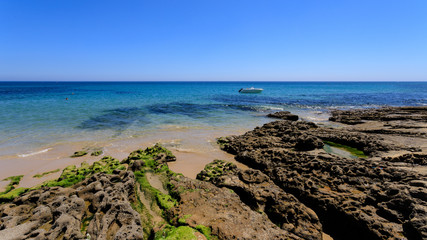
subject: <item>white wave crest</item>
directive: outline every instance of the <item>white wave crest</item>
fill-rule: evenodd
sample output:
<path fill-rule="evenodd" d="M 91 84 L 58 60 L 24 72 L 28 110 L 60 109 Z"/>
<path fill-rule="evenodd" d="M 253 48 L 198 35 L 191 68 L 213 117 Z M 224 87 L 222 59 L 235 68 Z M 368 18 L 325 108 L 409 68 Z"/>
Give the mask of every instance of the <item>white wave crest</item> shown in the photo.
<path fill-rule="evenodd" d="M 39 154 L 44 153 L 52 149 L 53 148 L 49 148 L 45 149 L 38 151 L 25 154 L 18 154 L 18 157 L 26 157 L 35 155 Z"/>

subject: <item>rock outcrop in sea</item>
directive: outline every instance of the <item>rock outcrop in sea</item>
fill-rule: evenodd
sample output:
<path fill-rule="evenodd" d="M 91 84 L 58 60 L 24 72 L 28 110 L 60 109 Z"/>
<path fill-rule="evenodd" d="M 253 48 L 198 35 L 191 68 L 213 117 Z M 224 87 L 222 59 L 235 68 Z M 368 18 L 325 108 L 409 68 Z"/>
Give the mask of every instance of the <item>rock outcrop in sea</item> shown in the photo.
<path fill-rule="evenodd" d="M 84 163 L 79 167 L 71 166 L 65 168 L 59 178 L 29 189 L 17 187 L 22 176 L 10 178 L 11 183 L 5 192 L 0 194 L 0 239 L 222 239 L 324 239 L 326 233 L 337 239 L 427 239 L 427 176 L 426 172 L 427 132 L 426 108 L 413 107 L 333 112 L 331 120 L 347 124 L 332 127 L 324 126 L 300 120 L 288 112 L 272 114 L 282 120 L 271 122 L 239 136 L 230 136 L 217 139 L 221 149 L 236 155 L 236 160 L 247 165 L 248 169 L 240 169 L 232 163 L 216 160 L 209 164 L 193 180 L 173 172 L 168 168 L 167 163 L 176 159 L 170 151 L 159 145 L 134 151 L 125 159 L 120 161 L 110 157 L 104 157 L 91 165 Z M 341 150 L 355 155 L 351 158 L 340 155 Z"/>

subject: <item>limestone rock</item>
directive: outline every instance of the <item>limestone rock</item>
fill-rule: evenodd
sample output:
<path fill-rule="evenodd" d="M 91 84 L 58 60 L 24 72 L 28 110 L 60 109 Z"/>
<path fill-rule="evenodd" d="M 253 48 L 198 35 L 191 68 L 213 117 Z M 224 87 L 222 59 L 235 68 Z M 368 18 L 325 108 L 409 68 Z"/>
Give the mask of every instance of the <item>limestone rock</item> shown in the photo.
<path fill-rule="evenodd" d="M 299 119 L 298 115 L 291 114 L 289 111 L 281 111 L 279 112 L 271 113 L 267 115 L 267 117 L 274 118 L 278 118 L 284 120 L 297 121 Z"/>
<path fill-rule="evenodd" d="M 45 187 L 25 194 L 15 199 L 13 203 L 0 205 L 0 236 L 14 236 L 11 239 L 85 239 L 86 235 L 86 230 L 82 229 L 82 222 L 87 221 L 89 225 L 87 232 L 93 239 L 114 239 L 143 239 L 140 216 L 130 205 L 134 197 L 135 178 L 132 172 L 116 171 L 111 175 L 103 173 L 98 173 L 71 188 L 53 187 Z"/>
<path fill-rule="evenodd" d="M 278 227 L 264 214 L 254 211 L 240 200 L 242 199 L 234 192 L 229 189 L 217 187 L 210 183 L 181 177 L 171 182 L 174 186 L 174 190 L 180 199 L 179 205 L 171 209 L 170 214 L 181 218 L 188 216 L 185 221 L 189 226 L 194 227 L 199 225 L 203 225 L 212 229 L 212 234 L 216 235 L 220 239 L 244 239 L 302 239 L 293 233 Z"/>

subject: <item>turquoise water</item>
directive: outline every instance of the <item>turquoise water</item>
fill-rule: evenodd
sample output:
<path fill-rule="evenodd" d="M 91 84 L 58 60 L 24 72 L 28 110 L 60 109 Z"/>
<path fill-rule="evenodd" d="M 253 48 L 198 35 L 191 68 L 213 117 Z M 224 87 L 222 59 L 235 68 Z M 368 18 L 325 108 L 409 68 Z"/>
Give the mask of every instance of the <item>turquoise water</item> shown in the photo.
<path fill-rule="evenodd" d="M 323 82 L 253 82 L 249 83 L 239 82 L 111 82 L 0 82 L 0 155 L 17 154 L 58 142 L 77 141 L 92 141 L 128 138 L 134 136 L 143 136 L 147 133 L 172 128 L 215 128 L 219 129 L 252 128 L 267 121 L 265 114 L 279 110 L 289 110 L 295 112 L 325 112 L 337 108 L 343 109 L 364 107 L 420 105 L 427 105 L 427 82 L 413 82 L 409 83 L 389 82 L 351 83 Z M 238 94 L 240 88 L 253 86 L 265 89 L 261 94 Z"/>

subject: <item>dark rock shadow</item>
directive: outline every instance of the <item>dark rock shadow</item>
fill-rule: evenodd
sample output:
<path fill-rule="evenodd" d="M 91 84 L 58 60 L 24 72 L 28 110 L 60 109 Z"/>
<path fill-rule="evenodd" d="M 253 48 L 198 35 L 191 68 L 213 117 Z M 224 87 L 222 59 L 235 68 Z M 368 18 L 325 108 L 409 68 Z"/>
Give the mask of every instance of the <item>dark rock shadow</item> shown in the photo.
<path fill-rule="evenodd" d="M 77 128 L 82 129 L 95 131 L 96 130 L 114 130 L 120 133 L 127 129 L 130 125 L 135 124 L 146 124 L 150 123 L 146 116 L 146 112 L 143 108 L 132 107 L 130 108 L 118 108 L 104 111 L 104 113 L 100 115 L 91 118 L 82 122 Z"/>
<path fill-rule="evenodd" d="M 204 118 L 209 117 L 215 115 L 218 111 L 229 112 L 231 113 L 236 110 L 241 111 L 256 111 L 258 110 L 254 107 L 242 105 L 228 104 L 204 104 L 184 103 L 174 102 L 176 103 L 158 104 L 151 105 L 147 107 L 147 111 L 152 114 L 174 114 L 186 116 L 192 118 Z"/>

